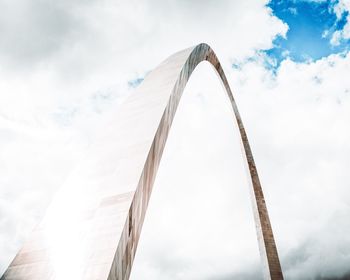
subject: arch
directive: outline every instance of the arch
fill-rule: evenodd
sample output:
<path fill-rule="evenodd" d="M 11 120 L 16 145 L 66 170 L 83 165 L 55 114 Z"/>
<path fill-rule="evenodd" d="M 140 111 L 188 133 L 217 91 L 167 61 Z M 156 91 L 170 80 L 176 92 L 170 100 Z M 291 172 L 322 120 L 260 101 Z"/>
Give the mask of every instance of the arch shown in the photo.
<path fill-rule="evenodd" d="M 103 133 L 97 137 L 96 143 L 90 150 L 89 154 L 66 182 L 48 210 L 46 216 L 33 233 L 38 246 L 45 252 L 38 256 L 38 250 L 31 250 L 33 243 L 32 239 L 26 242 L 1 279 L 59 279 L 61 275 L 68 276 L 73 274 L 72 279 L 93 279 L 124 280 L 129 278 L 130 273 L 154 181 L 172 122 L 183 91 L 193 71 L 200 62 L 207 61 L 214 67 L 225 89 L 230 101 L 239 130 L 247 169 L 249 173 L 249 184 L 260 253 L 266 279 L 283 279 L 282 272 L 270 222 L 256 167 L 245 130 L 229 85 L 219 61 L 211 48 L 205 43 L 176 53 L 163 62 L 148 75 L 133 95 L 128 98 L 109 124 L 102 128 Z M 24 273 L 22 269 L 36 259 L 34 266 L 39 272 Z M 80 264 L 68 270 L 69 262 L 64 260 L 71 255 L 76 256 L 73 260 Z M 81 235 L 81 239 L 73 239 L 77 231 Z M 92 217 L 86 218 L 85 214 L 91 212 Z M 82 199 L 81 192 L 85 201 L 76 203 Z M 57 252 L 63 252 L 61 257 Z"/>
<path fill-rule="evenodd" d="M 134 224 L 142 225 L 147 207 L 144 208 L 137 221 L 133 216 L 135 205 L 141 201 L 136 198 L 145 196 L 148 204 L 149 196 L 158 168 L 169 131 L 179 102 L 184 89 L 192 73 L 198 64 L 203 61 L 208 61 L 215 69 L 222 83 L 229 98 L 239 130 L 244 150 L 244 154 L 249 172 L 253 209 L 256 226 L 259 248 L 264 269 L 264 274 L 266 279 L 283 279 L 283 276 L 276 247 L 265 201 L 257 170 L 244 126 L 231 90 L 223 70 L 216 55 L 209 45 L 203 43 L 194 47 L 175 54 L 162 63 L 145 79 L 143 83 L 152 84 L 160 84 L 162 77 L 158 77 L 158 72 L 177 71 L 167 67 L 182 61 L 181 71 L 177 73 L 178 77 L 170 92 L 163 91 L 168 98 L 168 102 L 165 108 L 151 147 L 131 206 L 127 222 L 131 221 Z M 126 244 L 119 249 L 132 247 L 137 245 L 139 233 L 134 240 L 126 238 L 119 244 Z M 121 265 L 115 265 L 111 271 L 109 279 L 117 279 L 112 275 L 118 275 Z M 121 279 L 127 279 L 130 272 L 128 268 Z M 135 254 L 136 250 L 125 251 L 128 254 Z M 131 226 L 125 225 L 125 230 Z M 134 257 L 130 255 L 127 259 L 131 259 Z M 115 262 L 118 262 L 118 258 L 115 258 Z M 129 243 L 134 241 L 134 245 Z"/>

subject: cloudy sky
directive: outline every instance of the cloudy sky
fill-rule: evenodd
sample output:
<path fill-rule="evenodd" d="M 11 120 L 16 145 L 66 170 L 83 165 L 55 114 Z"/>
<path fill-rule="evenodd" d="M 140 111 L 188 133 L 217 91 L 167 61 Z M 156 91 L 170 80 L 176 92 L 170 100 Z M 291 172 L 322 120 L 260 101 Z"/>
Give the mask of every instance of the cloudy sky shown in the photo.
<path fill-rule="evenodd" d="M 221 61 L 235 95 L 253 150 L 264 190 L 284 273 L 286 279 L 349 279 L 350 275 L 350 158 L 350 78 L 350 1 L 294 0 L 284 1 L 248 0 L 244 1 L 224 0 L 146 0 L 142 1 L 96 0 L 0 0 L 0 275 L 4 271 L 36 223 L 40 220 L 56 191 L 94 141 L 95 133 L 123 103 L 148 72 L 174 52 L 204 42 L 212 46 Z M 232 123 L 232 114 L 219 82 L 209 66 L 204 63 L 197 68 L 186 89 L 174 122 L 155 184 L 133 269 L 130 279 L 261 279 L 261 269 L 253 219 L 236 128 Z"/>

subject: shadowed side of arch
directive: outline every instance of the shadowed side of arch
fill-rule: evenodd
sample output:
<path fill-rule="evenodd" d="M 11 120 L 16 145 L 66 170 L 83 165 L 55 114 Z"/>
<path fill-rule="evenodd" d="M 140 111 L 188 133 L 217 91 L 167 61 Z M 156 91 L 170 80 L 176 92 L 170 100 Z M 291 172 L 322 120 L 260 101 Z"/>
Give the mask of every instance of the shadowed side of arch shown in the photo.
<path fill-rule="evenodd" d="M 155 178 L 173 119 L 181 97 L 187 82 L 197 65 L 203 61 L 208 61 L 215 69 L 225 89 L 226 93 L 229 98 L 239 130 L 246 166 L 249 172 L 249 186 L 257 233 L 259 248 L 264 271 L 264 275 L 266 279 L 283 279 L 283 276 L 264 197 L 253 156 L 245 130 L 239 112 L 229 85 L 220 63 L 212 49 L 206 44 L 200 44 L 195 47 L 185 50 L 175 54 L 159 65 L 152 73 L 147 76 L 143 83 L 146 89 L 152 88 L 152 90 L 161 92 L 161 96 L 166 96 L 168 100 L 155 134 L 148 154 L 142 172 L 137 188 L 133 197 L 129 211 L 108 278 L 109 280 L 120 279 L 128 279 L 129 277 L 148 203 Z M 171 88 L 162 86 L 164 77 L 158 73 L 177 71 L 181 69 L 178 73 L 171 73 L 178 75 Z M 178 67 L 171 67 L 176 64 Z M 142 92 L 142 85 L 139 91 Z"/>

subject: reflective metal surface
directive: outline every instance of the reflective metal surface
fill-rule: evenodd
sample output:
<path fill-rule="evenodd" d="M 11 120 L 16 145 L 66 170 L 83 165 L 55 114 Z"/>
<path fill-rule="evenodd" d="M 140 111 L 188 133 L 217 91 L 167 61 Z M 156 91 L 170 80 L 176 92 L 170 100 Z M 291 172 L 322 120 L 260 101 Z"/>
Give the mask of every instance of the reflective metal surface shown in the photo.
<path fill-rule="evenodd" d="M 254 161 L 240 116 L 224 73 L 216 56 L 208 45 L 201 44 L 195 47 L 184 50 L 175 54 L 162 63 L 148 75 L 136 92 L 127 100 L 116 114 L 114 119 L 103 128 L 104 132 L 98 135 L 96 143 L 90 150 L 84 161 L 78 166 L 55 197 L 44 218 L 24 245 L 2 277 L 1 280 L 20 279 L 32 280 L 49 279 L 60 280 L 77 279 L 128 279 L 132 265 L 153 184 L 172 121 L 185 86 L 192 72 L 199 63 L 205 60 L 213 65 L 227 92 L 240 131 L 244 155 L 249 173 L 251 193 L 260 251 L 264 267 L 266 279 L 283 279 L 281 268 L 263 195 Z"/>

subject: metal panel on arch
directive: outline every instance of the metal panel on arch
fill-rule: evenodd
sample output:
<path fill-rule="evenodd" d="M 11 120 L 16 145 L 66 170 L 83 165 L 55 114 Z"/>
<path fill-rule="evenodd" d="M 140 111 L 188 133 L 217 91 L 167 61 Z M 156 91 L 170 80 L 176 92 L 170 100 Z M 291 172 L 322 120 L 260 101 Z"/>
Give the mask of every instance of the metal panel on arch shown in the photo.
<path fill-rule="evenodd" d="M 3 275 L 1 280 L 15 279 L 20 280 L 67 280 L 71 279 L 98 280 L 123 280 L 129 278 L 130 273 L 153 184 L 172 122 L 184 88 L 192 72 L 199 63 L 206 60 L 211 63 L 216 70 L 225 88 L 233 109 L 234 118 L 238 125 L 243 147 L 246 166 L 250 175 L 249 185 L 251 191 L 253 210 L 256 224 L 258 241 L 266 279 L 283 279 L 281 268 L 265 202 L 251 150 L 237 107 L 225 75 L 215 54 L 207 44 L 201 44 L 172 55 L 149 74 L 133 95 L 128 98 L 115 115 L 112 121 L 105 125 L 104 132 L 97 136 L 96 142 L 82 162 L 74 171 L 56 195 L 45 216 L 35 229 Z"/>

